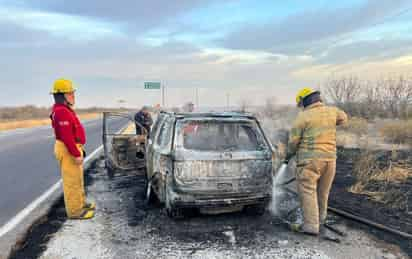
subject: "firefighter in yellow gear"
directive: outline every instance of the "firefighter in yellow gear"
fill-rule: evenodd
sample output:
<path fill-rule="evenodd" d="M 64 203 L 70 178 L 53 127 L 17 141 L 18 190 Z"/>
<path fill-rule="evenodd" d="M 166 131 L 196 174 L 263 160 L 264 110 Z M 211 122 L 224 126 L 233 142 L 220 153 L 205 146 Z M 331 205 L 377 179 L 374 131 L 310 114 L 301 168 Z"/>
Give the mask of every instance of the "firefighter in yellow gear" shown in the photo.
<path fill-rule="evenodd" d="M 347 122 L 347 115 L 341 110 L 335 107 L 330 107 L 323 104 L 321 100 L 320 92 L 309 88 L 304 88 L 296 95 L 296 100 L 297 106 L 303 109 L 298 115 L 290 132 L 286 160 L 287 161 L 296 155 L 297 168 L 296 175 L 299 195 L 303 212 L 303 223 L 290 224 L 291 229 L 295 231 L 315 235 L 319 234 L 321 224 L 323 224 L 327 216 L 328 198 L 336 170 L 336 126 Z"/>
<path fill-rule="evenodd" d="M 86 142 L 86 136 L 85 131 L 73 108 L 75 101 L 74 94 L 75 90 L 71 81 L 66 79 L 59 79 L 55 81 L 52 92 L 55 102 L 50 116 L 56 139 L 55 148 L 55 156 L 60 166 L 63 183 L 64 198 L 67 216 L 72 219 L 88 219 L 94 216 L 95 204 L 86 202 L 84 186 L 83 161 L 85 154 L 83 147 Z"/>

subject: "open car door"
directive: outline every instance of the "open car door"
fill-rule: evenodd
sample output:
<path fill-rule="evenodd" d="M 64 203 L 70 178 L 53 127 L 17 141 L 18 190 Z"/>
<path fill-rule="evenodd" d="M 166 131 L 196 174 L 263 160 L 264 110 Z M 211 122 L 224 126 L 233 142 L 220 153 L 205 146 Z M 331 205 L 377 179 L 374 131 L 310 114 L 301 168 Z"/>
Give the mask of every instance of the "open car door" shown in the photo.
<path fill-rule="evenodd" d="M 103 143 L 106 169 L 107 167 L 109 174 L 113 175 L 117 171 L 133 171 L 145 168 L 145 151 L 147 135 L 146 129 L 141 125 L 135 121 L 132 113 L 110 112 L 103 112 Z M 143 135 L 136 135 L 136 127 L 142 128 Z M 119 124 L 121 126 L 119 131 Z"/>

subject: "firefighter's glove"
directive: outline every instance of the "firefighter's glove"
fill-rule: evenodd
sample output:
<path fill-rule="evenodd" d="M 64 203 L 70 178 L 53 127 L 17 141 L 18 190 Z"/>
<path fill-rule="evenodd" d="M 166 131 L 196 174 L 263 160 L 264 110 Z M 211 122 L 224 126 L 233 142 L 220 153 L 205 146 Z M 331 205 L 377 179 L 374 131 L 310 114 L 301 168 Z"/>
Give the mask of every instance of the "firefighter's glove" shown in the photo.
<path fill-rule="evenodd" d="M 294 155 L 292 154 L 287 154 L 283 162 L 287 164 L 288 164 L 291 159 L 292 159 Z"/>

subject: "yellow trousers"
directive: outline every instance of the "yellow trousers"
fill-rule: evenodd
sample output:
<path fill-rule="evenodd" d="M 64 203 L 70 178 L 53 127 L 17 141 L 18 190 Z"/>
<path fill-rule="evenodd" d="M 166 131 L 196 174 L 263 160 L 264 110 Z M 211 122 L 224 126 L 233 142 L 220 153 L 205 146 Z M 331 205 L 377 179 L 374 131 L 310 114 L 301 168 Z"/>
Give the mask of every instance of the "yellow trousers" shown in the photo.
<path fill-rule="evenodd" d="M 54 150 L 56 158 L 60 166 L 63 183 L 64 198 L 66 211 L 68 217 L 79 217 L 84 210 L 86 199 L 85 195 L 84 182 L 83 166 L 75 163 L 75 159 L 69 152 L 63 142 L 57 140 L 55 144 Z M 78 146 L 79 150 L 82 150 L 82 147 L 79 143 Z"/>
<path fill-rule="evenodd" d="M 299 194 L 303 211 L 304 221 L 303 229 L 308 232 L 315 233 L 319 233 L 319 224 L 324 222 L 327 215 L 328 199 L 333 180 L 336 172 L 336 160 L 329 161 L 313 160 L 309 162 L 306 162 L 302 165 L 298 165 L 297 171 L 298 189 Z"/>

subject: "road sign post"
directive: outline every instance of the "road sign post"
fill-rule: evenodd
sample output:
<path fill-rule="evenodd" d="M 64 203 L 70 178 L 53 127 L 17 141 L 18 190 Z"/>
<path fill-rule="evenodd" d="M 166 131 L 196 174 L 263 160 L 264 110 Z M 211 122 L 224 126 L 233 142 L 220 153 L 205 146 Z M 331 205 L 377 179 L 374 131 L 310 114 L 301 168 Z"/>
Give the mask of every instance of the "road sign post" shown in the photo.
<path fill-rule="evenodd" d="M 164 85 L 163 85 L 159 82 L 144 82 L 144 89 L 149 90 L 161 90 L 161 95 L 162 107 L 166 106 L 165 105 L 165 89 Z"/>
<path fill-rule="evenodd" d="M 165 88 L 163 84 L 162 86 L 162 106 L 164 109 L 165 105 Z"/>

